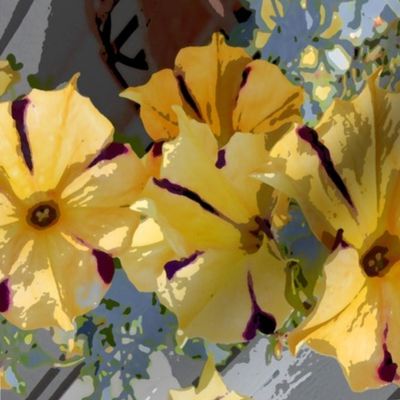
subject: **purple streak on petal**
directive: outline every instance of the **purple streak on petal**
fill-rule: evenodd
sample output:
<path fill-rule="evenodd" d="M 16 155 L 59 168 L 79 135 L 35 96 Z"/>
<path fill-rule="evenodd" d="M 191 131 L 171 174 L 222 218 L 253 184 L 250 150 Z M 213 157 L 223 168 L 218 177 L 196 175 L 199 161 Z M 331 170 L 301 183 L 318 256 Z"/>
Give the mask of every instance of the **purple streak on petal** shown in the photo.
<path fill-rule="evenodd" d="M 88 168 L 92 167 L 98 163 L 105 160 L 111 160 L 122 154 L 128 153 L 128 149 L 124 144 L 120 143 L 112 142 L 100 152 L 96 158 L 89 164 Z"/>
<path fill-rule="evenodd" d="M 348 244 L 343 238 L 343 234 L 344 232 L 342 228 L 341 228 L 337 231 L 333 246 L 332 247 L 332 252 L 335 251 L 340 245 L 342 248 L 346 248 L 350 246 Z"/>
<path fill-rule="evenodd" d="M 330 155 L 329 149 L 322 143 L 319 140 L 317 132 L 313 129 L 305 125 L 304 126 L 297 128 L 297 132 L 301 139 L 302 139 L 309 143 L 313 149 L 317 154 L 320 160 L 321 164 L 328 176 L 348 203 L 350 206 L 354 208 L 354 204 L 352 200 L 349 192 L 344 182 L 339 174 L 335 168 Z"/>
<path fill-rule="evenodd" d="M 202 117 L 199 109 L 194 98 L 190 92 L 182 75 L 181 75 L 176 76 L 176 77 L 180 93 L 182 97 L 186 102 L 192 109 L 200 120 L 202 120 Z"/>
<path fill-rule="evenodd" d="M 271 227 L 271 225 L 270 221 L 266 218 L 262 218 L 259 216 L 258 215 L 255 219 L 255 221 L 259 226 L 260 230 L 271 240 L 275 239 L 274 238 Z"/>
<path fill-rule="evenodd" d="M 251 67 L 247 67 L 243 70 L 242 75 L 242 80 L 240 86 L 240 88 L 242 88 L 246 85 L 248 78 L 249 75 L 251 71 Z"/>
<path fill-rule="evenodd" d="M 93 248 L 92 253 L 95 257 L 97 262 L 97 266 L 98 272 L 104 283 L 109 284 L 110 284 L 113 278 L 115 269 L 113 259 L 111 256 L 106 253 L 99 250 L 94 249 Z"/>
<path fill-rule="evenodd" d="M 225 149 L 220 149 L 218 152 L 217 160 L 215 164 L 215 166 L 219 169 L 223 168 L 226 164 L 225 151 Z"/>
<path fill-rule="evenodd" d="M 8 279 L 4 279 L 0 284 L 0 312 L 5 312 L 9 309 L 11 301 L 11 294 L 10 289 L 8 285 Z"/>
<path fill-rule="evenodd" d="M 378 375 L 381 380 L 385 382 L 393 382 L 393 381 L 396 377 L 397 370 L 398 364 L 394 363 L 390 352 L 388 351 L 387 346 L 386 344 L 383 345 L 384 357 L 382 362 L 379 366 L 378 369 Z"/>
<path fill-rule="evenodd" d="M 397 378 L 397 370 L 398 364 L 394 363 L 390 352 L 388 351 L 386 341 L 388 333 L 388 328 L 387 324 L 384 331 L 384 335 L 383 352 L 384 354 L 383 359 L 377 370 L 379 378 L 385 382 L 393 382 L 394 379 Z"/>
<path fill-rule="evenodd" d="M 168 280 L 171 280 L 178 271 L 194 262 L 203 252 L 199 251 L 197 251 L 193 253 L 193 254 L 186 258 L 183 258 L 179 260 L 173 260 L 168 262 L 164 265 L 164 269 L 166 273 Z"/>
<path fill-rule="evenodd" d="M 161 179 L 153 178 L 154 184 L 163 189 L 164 189 L 173 194 L 183 196 L 197 203 L 204 209 L 214 214 L 219 215 L 219 214 L 215 208 L 205 201 L 196 193 L 188 189 L 177 184 L 171 182 L 167 179 Z"/>
<path fill-rule="evenodd" d="M 162 140 L 161 142 L 157 142 L 153 143 L 151 150 L 153 157 L 158 157 L 162 155 L 162 151 L 163 143 L 164 143 Z"/>
<path fill-rule="evenodd" d="M 26 110 L 30 102 L 27 98 L 19 100 L 12 101 L 11 112 L 12 118 L 14 119 L 19 137 L 21 151 L 26 165 L 31 172 L 33 171 L 33 164 L 31 151 L 29 143 L 27 131 L 25 122 Z"/>
<path fill-rule="evenodd" d="M 271 334 L 275 332 L 276 326 L 276 321 L 274 317 L 270 314 L 263 311 L 258 304 L 256 298 L 254 290 L 252 277 L 249 271 L 248 274 L 248 288 L 251 300 L 252 306 L 252 313 L 244 331 L 242 335 L 244 339 L 248 341 L 254 338 L 256 335 L 257 330 L 265 334 Z"/>

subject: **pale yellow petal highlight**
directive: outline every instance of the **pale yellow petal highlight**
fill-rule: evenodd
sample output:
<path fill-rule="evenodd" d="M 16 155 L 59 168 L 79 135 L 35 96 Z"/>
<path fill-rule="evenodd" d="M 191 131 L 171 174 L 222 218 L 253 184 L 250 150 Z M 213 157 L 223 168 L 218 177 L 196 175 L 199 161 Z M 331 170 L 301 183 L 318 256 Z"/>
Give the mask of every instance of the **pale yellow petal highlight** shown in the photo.
<path fill-rule="evenodd" d="M 148 176 L 141 161 L 130 148 L 129 151 L 110 160 L 104 160 L 89 168 L 77 176 L 73 174 L 62 181 L 65 186 L 60 196 L 68 207 L 112 207 L 129 206 L 137 197 L 144 187 L 147 180 Z"/>
<path fill-rule="evenodd" d="M 11 303 L 10 307 L 3 315 L 13 324 L 23 329 L 36 329 L 45 327 L 58 326 L 65 330 L 73 330 L 74 328 L 71 317 L 67 314 L 47 256 L 46 255 L 47 248 L 45 240 L 36 237 L 28 241 L 11 267 L 10 276 L 8 283 L 10 289 Z"/>
<path fill-rule="evenodd" d="M 235 131 L 261 133 L 276 133 L 285 131 L 295 122 L 299 122 L 301 118 L 300 109 L 303 102 L 303 91 L 301 87 L 293 85 L 283 74 L 277 66 L 262 60 L 255 60 L 247 65 L 246 70 L 248 74 L 245 85 L 240 89 L 233 115 L 233 126 Z"/>
<path fill-rule="evenodd" d="M 138 227 L 133 237 L 131 247 L 119 257 L 126 273 L 130 281 L 134 284 L 136 288 L 142 291 L 153 292 L 157 290 L 157 284 L 158 278 L 164 273 L 164 266 L 168 261 L 179 258 L 174 252 L 164 237 L 158 224 L 151 218 L 147 218 Z"/>
<path fill-rule="evenodd" d="M 106 252 L 111 253 L 115 256 L 129 246 L 134 232 L 139 223 L 139 214 L 131 210 L 127 207 L 120 207 L 108 208 L 102 207 L 96 208 L 72 207 L 64 212 L 63 217 L 65 221 L 64 228 L 72 235 L 81 239 L 93 248 L 102 250 Z"/>

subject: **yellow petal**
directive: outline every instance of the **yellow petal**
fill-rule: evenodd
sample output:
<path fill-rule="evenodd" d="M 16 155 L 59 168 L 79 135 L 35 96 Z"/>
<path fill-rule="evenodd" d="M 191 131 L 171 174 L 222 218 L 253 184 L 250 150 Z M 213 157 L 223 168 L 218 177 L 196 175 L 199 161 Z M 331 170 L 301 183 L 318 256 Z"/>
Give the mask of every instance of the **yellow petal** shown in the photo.
<path fill-rule="evenodd" d="M 180 109 L 178 113 L 180 134 L 175 140 L 164 144 L 163 149 L 163 164 L 160 172 L 160 176 L 191 190 L 225 216 L 238 223 L 245 223 L 253 215 L 236 191 L 230 181 L 216 165 L 218 157 L 218 150 L 217 143 L 212 133 L 207 125 L 188 118 Z"/>
<path fill-rule="evenodd" d="M 188 47 L 181 50 L 178 54 L 176 60 L 176 73 L 182 76 L 190 96 L 192 97 L 199 115 L 203 121 L 210 125 L 212 131 L 216 136 L 220 136 L 220 142 L 226 143 L 233 132 L 232 114 L 242 79 L 242 72 L 251 59 L 242 48 L 228 46 L 222 34 L 217 33 L 212 36 L 212 40 L 209 45 L 201 47 Z"/>
<path fill-rule="evenodd" d="M 177 390 L 171 390 L 169 394 L 169 400 L 210 400 L 214 399 L 225 400 L 248 400 L 249 398 L 241 396 L 236 393 L 231 391 L 227 388 L 215 367 L 213 356 L 209 356 L 203 369 L 197 388 L 189 388 Z"/>
<path fill-rule="evenodd" d="M 282 16 L 284 11 L 283 6 L 280 0 L 264 0 L 262 1 L 261 12 L 261 17 L 262 19 L 265 23 L 268 29 L 271 31 L 275 28 L 276 22 L 276 17 L 278 16 Z"/>
<path fill-rule="evenodd" d="M 336 100 L 324 114 L 316 129 L 321 141 L 329 150 L 333 164 L 346 186 L 354 204 L 356 221 L 358 221 L 360 234 L 365 238 L 377 228 L 377 173 L 377 154 L 380 150 L 376 141 L 377 136 L 384 136 L 381 128 L 375 125 L 377 116 L 373 107 L 374 98 L 368 86 L 359 95 L 351 101 Z M 348 240 L 352 240 L 351 235 Z M 359 246 L 359 242 L 354 243 Z M 345 229 L 345 237 L 347 233 Z"/>
<path fill-rule="evenodd" d="M 128 145 L 121 145 L 121 153 L 112 159 L 105 159 L 100 161 L 83 171 L 78 171 L 65 177 L 62 182 L 64 187 L 61 196 L 67 207 L 114 207 L 129 206 L 137 197 L 145 185 L 148 176 L 142 163 Z"/>
<path fill-rule="evenodd" d="M 64 330 L 74 330 L 73 321 L 75 317 L 81 315 L 97 306 L 107 290 L 113 271 L 112 258 L 100 256 L 105 253 L 94 252 L 82 244 L 68 237 L 53 232 L 48 234 L 36 235 L 27 242 L 12 265 L 8 275 L 8 286 L 10 294 L 10 308 L 3 314 L 10 322 L 23 329 L 35 329 L 39 328 L 57 326 Z"/>
<path fill-rule="evenodd" d="M 263 135 L 255 135 L 238 132 L 234 134 L 224 149 L 218 152 L 223 152 L 225 164 L 220 170 L 230 183 L 236 190 L 241 200 L 249 211 L 249 215 L 257 215 L 259 211 L 258 198 L 257 194 L 261 185 L 260 181 L 251 176 L 265 161 L 268 153 L 265 148 L 265 139 Z M 271 198 L 267 198 L 265 202 L 271 201 Z M 269 205 L 264 204 L 265 208 Z"/>
<path fill-rule="evenodd" d="M 223 219 L 211 212 L 203 208 L 201 204 L 191 200 L 187 197 L 170 193 L 167 189 L 161 188 L 152 182 L 149 182 L 144 191 L 142 200 L 135 203 L 135 209 L 142 212 L 146 215 L 155 219 L 165 234 L 168 241 L 176 253 L 182 255 L 197 250 L 205 248 L 225 248 L 238 247 L 240 243 L 240 232 Z"/>
<path fill-rule="evenodd" d="M 112 140 L 113 128 L 110 122 L 102 116 L 89 99 L 79 94 L 76 89 L 76 77 L 62 89 L 51 91 L 34 90 L 28 95 L 25 113 L 25 124 L 31 153 L 36 190 L 45 191 L 55 188 L 63 175 L 68 168 L 78 163 L 88 164 L 104 146 Z"/>
<path fill-rule="evenodd" d="M 313 349 L 319 353 L 335 357 L 341 366 L 351 388 L 355 391 L 360 391 L 381 386 L 387 384 L 382 378 L 382 366 L 385 358 L 384 349 L 385 326 L 382 322 L 382 315 L 379 310 L 381 304 L 379 291 L 376 285 L 372 284 L 363 287 L 359 293 L 340 314 L 328 322 L 310 331 L 304 341 Z"/>
<path fill-rule="evenodd" d="M 366 282 L 366 277 L 361 268 L 357 251 L 351 247 L 343 248 L 340 246 L 336 251 L 329 256 L 324 265 L 323 270 L 323 278 L 321 278 L 319 283 L 322 287 L 318 290 L 321 294 L 321 297 L 310 315 L 301 323 L 299 327 L 289 334 L 288 342 L 293 352 L 296 352 L 303 342 L 320 326 L 328 323 L 345 309 L 357 296 Z M 347 340 L 344 336 L 343 340 Z"/>
<path fill-rule="evenodd" d="M 133 237 L 131 247 L 120 255 L 120 259 L 123 267 L 129 279 L 139 291 L 154 292 L 157 290 L 157 281 L 164 271 L 164 266 L 168 261 L 178 257 L 173 251 L 168 242 L 164 240 L 164 237 L 158 224 L 151 218 L 146 218 L 138 227 Z"/>
<path fill-rule="evenodd" d="M 140 104 L 140 115 L 146 130 L 150 137 L 155 141 L 166 140 L 176 137 L 178 133 L 178 126 L 176 116 L 171 107 L 177 105 L 184 107 L 186 112 L 191 113 L 190 107 L 186 107 L 180 93 L 178 83 L 172 70 L 166 69 L 153 74 L 149 81 L 144 85 L 136 87 L 131 87 L 122 92 L 121 96 Z"/>
<path fill-rule="evenodd" d="M 115 256 L 131 244 L 132 237 L 135 230 L 139 223 L 139 214 L 131 210 L 127 207 L 120 207 L 108 208 L 102 207 L 96 208 L 73 207 L 67 209 L 63 217 L 65 220 L 65 229 L 71 234 L 79 238 L 92 247 L 111 253 Z"/>
<path fill-rule="evenodd" d="M 10 299 L 10 307 L 2 314 L 5 318 L 18 327 L 24 329 L 36 329 L 45 327 L 58 326 L 65 330 L 73 330 L 74 328 L 71 318 L 66 312 L 60 296 L 60 292 L 54 277 L 46 252 L 46 244 L 45 240 L 38 241 L 38 238 L 31 238 L 25 245 L 11 267 L 7 283 Z"/>
<path fill-rule="evenodd" d="M 12 85 L 20 79 L 20 74 L 12 69 L 8 61 L 4 60 L 0 60 L 0 96 L 2 96 L 10 87 Z"/>
<path fill-rule="evenodd" d="M 259 327 L 254 325 L 255 307 L 269 314 L 269 333 L 282 324 L 289 314 L 290 308 L 284 298 L 284 265 L 278 260 L 274 259 L 265 247 L 254 255 L 247 255 L 238 251 L 207 251 L 203 253 L 198 253 L 196 257 L 192 257 L 193 261 L 179 270 L 172 276 L 163 275 L 163 279 L 159 279 L 158 295 L 163 303 L 177 315 L 180 329 L 189 337 L 202 337 L 217 343 L 232 343 L 251 339 Z"/>
<path fill-rule="evenodd" d="M 300 111 L 303 101 L 303 92 L 302 88 L 294 85 L 286 78 L 277 66 L 262 60 L 256 60 L 247 65 L 246 70 L 247 78 L 244 85 L 240 90 L 233 116 L 233 125 L 235 131 L 260 133 L 266 133 L 283 132 L 289 128 L 292 123 L 300 121 Z"/>
<path fill-rule="evenodd" d="M 321 162 L 319 153 L 315 151 L 309 141 L 302 139 L 296 130 L 292 130 L 281 139 L 271 151 L 269 160 L 262 169 L 263 173 L 255 174 L 258 178 L 294 199 L 298 202 L 314 234 L 329 246 L 333 245 L 337 232 L 343 228 L 345 240 L 357 247 L 361 246 L 368 233 L 362 230 L 360 224 L 356 217 L 354 207 L 349 204 L 348 197 L 348 192 L 353 193 L 356 188 L 344 185 L 335 168 L 332 168 L 332 163 L 325 159 Z M 336 141 L 338 146 L 343 142 Z"/>
<path fill-rule="evenodd" d="M 0 147 L 0 165 L 5 177 L 8 181 L 7 185 L 11 187 L 12 191 L 21 199 L 31 196 L 35 189 L 32 176 L 24 160 L 22 152 L 20 139 L 17 131 L 15 127 L 15 122 L 11 115 L 11 104 L 3 101 L 0 105 L 0 130 L 1 134 Z"/>

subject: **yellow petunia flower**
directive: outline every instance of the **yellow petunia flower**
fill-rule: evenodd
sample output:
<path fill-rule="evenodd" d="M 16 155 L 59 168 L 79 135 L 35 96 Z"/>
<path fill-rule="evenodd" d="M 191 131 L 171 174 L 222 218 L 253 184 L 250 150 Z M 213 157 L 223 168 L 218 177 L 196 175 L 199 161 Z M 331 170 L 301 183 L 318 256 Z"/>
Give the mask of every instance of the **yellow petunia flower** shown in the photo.
<path fill-rule="evenodd" d="M 400 214 L 399 199 L 400 177 L 400 94 L 387 92 L 377 87 L 376 77 L 372 77 L 358 97 L 351 101 L 336 100 L 314 130 L 304 125 L 290 132 L 274 147 L 266 167 L 268 171 L 257 176 L 298 201 L 314 233 L 333 251 L 325 263 L 318 304 L 302 324 L 289 335 L 289 345 L 295 352 L 304 342 L 320 353 L 337 357 L 352 388 L 358 391 L 383 385 L 389 382 L 399 382 L 400 344 L 400 327 L 398 315 L 400 308 Z"/>
<path fill-rule="evenodd" d="M 134 204 L 134 209 L 142 212 L 148 217 L 139 227 L 134 236 L 132 247 L 120 257 L 129 278 L 140 290 L 156 292 L 163 303 L 176 314 L 184 337 L 204 337 L 213 342 L 228 343 L 253 339 L 257 330 L 269 334 L 282 324 L 291 310 L 284 297 L 285 275 L 285 263 L 275 249 L 276 245 L 270 228 L 269 213 L 271 194 L 267 187 L 249 176 L 265 159 L 266 155 L 264 135 L 236 133 L 222 150 L 218 148 L 218 143 L 208 125 L 189 118 L 182 109 L 177 109 L 180 135 L 174 140 L 164 143 L 160 175 L 148 182 L 143 194 L 143 199 Z"/>
<path fill-rule="evenodd" d="M 5 318 L 20 328 L 29 329 L 58 326 L 65 330 L 72 330 L 74 318 L 97 306 L 110 285 L 114 270 L 112 257 L 129 245 L 135 228 L 138 223 L 138 215 L 127 207 L 136 199 L 145 182 L 144 169 L 140 161 L 128 146 L 112 143 L 113 128 L 110 122 L 100 114 L 88 98 L 83 97 L 76 91 L 76 77 L 62 89 L 47 92 L 34 89 L 27 97 L 11 102 L 0 103 L 0 311 Z"/>
<path fill-rule="evenodd" d="M 18 81 L 20 77 L 18 72 L 14 71 L 7 60 L 0 60 L 0 96 L 2 96 L 9 88 L 12 85 Z"/>
<path fill-rule="evenodd" d="M 192 387 L 179 390 L 171 390 L 169 394 L 169 400 L 250 400 L 250 398 L 242 396 L 228 389 L 215 367 L 213 358 L 210 356 L 206 362 L 201 375 L 197 388 Z"/>
<path fill-rule="evenodd" d="M 197 120 L 208 124 L 222 146 L 226 144 L 235 131 L 261 133 L 282 132 L 300 118 L 300 109 L 303 99 L 302 89 L 291 84 L 282 73 L 277 66 L 262 60 L 252 60 L 242 48 L 227 45 L 222 34 L 215 33 L 209 45 L 200 47 L 188 47 L 180 50 L 176 58 L 174 70 L 166 69 L 154 73 L 148 83 L 142 86 L 128 88 L 121 95 L 136 102 L 141 105 L 140 114 L 145 128 L 154 141 L 164 141 L 176 137 L 178 133 L 178 122 L 172 106 L 180 105 L 188 115 Z"/>

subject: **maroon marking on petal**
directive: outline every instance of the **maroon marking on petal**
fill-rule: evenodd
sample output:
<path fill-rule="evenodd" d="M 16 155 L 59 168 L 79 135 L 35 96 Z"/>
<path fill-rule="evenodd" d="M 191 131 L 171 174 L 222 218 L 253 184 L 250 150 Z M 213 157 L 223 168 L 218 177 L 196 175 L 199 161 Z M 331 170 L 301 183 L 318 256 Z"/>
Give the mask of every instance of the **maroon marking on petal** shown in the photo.
<path fill-rule="evenodd" d="M 111 256 L 106 253 L 99 250 L 94 249 L 93 248 L 92 253 L 95 257 L 97 262 L 97 266 L 98 272 L 102 279 L 104 283 L 109 284 L 110 284 L 113 278 L 115 270 L 113 259 Z"/>
<path fill-rule="evenodd" d="M 162 155 L 162 150 L 163 144 L 164 142 L 162 141 L 160 142 L 156 142 L 152 144 L 151 150 L 153 157 L 158 157 Z"/>
<path fill-rule="evenodd" d="M 247 67 L 243 70 L 242 75 L 242 80 L 240 85 L 240 89 L 244 87 L 246 84 L 248 80 L 248 77 L 251 71 L 251 67 Z"/>
<path fill-rule="evenodd" d="M 26 165 L 31 172 L 33 171 L 33 164 L 31 151 L 29 143 L 27 131 L 25 122 L 26 110 L 30 102 L 28 98 L 12 101 L 11 112 L 12 118 L 14 119 L 19 137 L 21 151 Z"/>
<path fill-rule="evenodd" d="M 260 230 L 271 240 L 275 239 L 274 238 L 271 227 L 271 225 L 270 221 L 266 218 L 261 218 L 260 216 L 256 216 L 255 221 L 259 226 Z"/>
<path fill-rule="evenodd" d="M 107 160 L 111 160 L 122 154 L 128 153 L 128 149 L 124 144 L 120 143 L 112 142 L 100 152 L 96 158 L 89 164 L 88 168 L 90 168 L 102 161 Z"/>
<path fill-rule="evenodd" d="M 174 260 L 167 262 L 164 266 L 168 280 L 171 280 L 178 271 L 185 267 L 189 265 L 196 260 L 198 256 L 199 256 L 204 253 L 200 251 L 197 251 L 193 253 L 193 254 L 186 258 L 183 258 L 179 260 Z"/>
<path fill-rule="evenodd" d="M 308 126 L 304 125 L 304 126 L 297 128 L 297 132 L 301 139 L 302 139 L 309 143 L 313 149 L 317 154 L 320 160 L 321 164 L 328 176 L 348 203 L 350 206 L 354 208 L 354 204 L 352 200 L 348 190 L 344 182 L 339 174 L 336 170 L 332 161 L 329 150 L 324 144 L 319 141 L 318 135 L 316 131 Z"/>
<path fill-rule="evenodd" d="M 256 298 L 254 290 L 252 277 L 249 271 L 247 278 L 248 278 L 248 288 L 252 304 L 252 313 L 244 331 L 242 335 L 244 339 L 248 341 L 254 338 L 256 335 L 257 330 L 265 334 L 271 334 L 275 332 L 276 326 L 276 321 L 274 317 L 270 314 L 263 311 L 258 304 Z"/>
<path fill-rule="evenodd" d="M 385 382 L 391 382 L 395 379 L 398 365 L 394 363 L 390 352 L 388 351 L 387 346 L 386 344 L 383 344 L 384 357 L 382 362 L 378 368 L 377 372 L 380 379 Z"/>
<path fill-rule="evenodd" d="M 188 189 L 177 184 L 170 182 L 167 178 L 161 179 L 153 178 L 154 184 L 163 189 L 165 189 L 170 193 L 178 195 L 183 196 L 197 203 L 204 209 L 214 214 L 219 215 L 218 211 L 212 206 L 204 200 L 196 193 Z"/>
<path fill-rule="evenodd" d="M 332 252 L 335 251 L 340 245 L 342 248 L 346 248 L 350 246 L 348 244 L 343 238 L 343 234 L 344 232 L 342 228 L 341 228 L 337 231 L 336 236 L 334 242 L 332 246 Z"/>
<path fill-rule="evenodd" d="M 11 296 L 10 289 L 8 285 L 8 279 L 4 280 L 0 283 L 0 311 L 1 313 L 5 312 L 9 309 L 11 301 Z"/>
<path fill-rule="evenodd" d="M 203 119 L 201 115 L 200 111 L 193 97 L 190 92 L 182 75 L 181 75 L 176 76 L 176 77 L 178 84 L 179 89 L 181 94 L 183 98 L 192 109 L 199 118 L 201 120 Z"/>
<path fill-rule="evenodd" d="M 220 149 L 218 152 L 217 160 L 215 164 L 215 166 L 219 169 L 223 168 L 226 164 L 225 151 L 225 149 Z"/>

